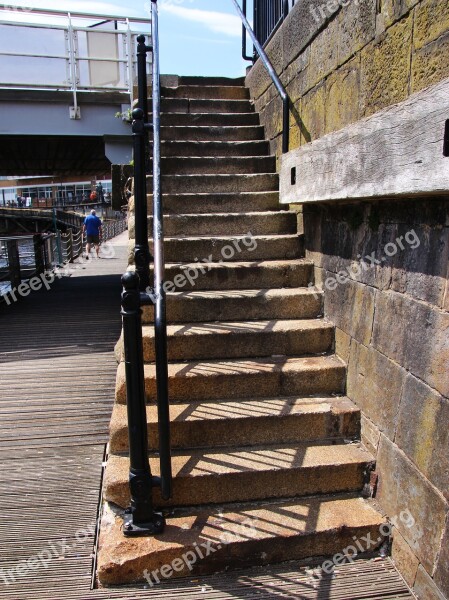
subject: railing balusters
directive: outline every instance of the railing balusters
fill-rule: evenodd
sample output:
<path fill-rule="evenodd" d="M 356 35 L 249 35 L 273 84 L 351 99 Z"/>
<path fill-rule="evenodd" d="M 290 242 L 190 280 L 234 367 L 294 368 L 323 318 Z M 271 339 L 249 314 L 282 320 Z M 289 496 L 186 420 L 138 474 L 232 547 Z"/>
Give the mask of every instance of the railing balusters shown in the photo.
<path fill-rule="evenodd" d="M 256 33 L 251 27 L 237 0 L 232 0 L 237 11 L 242 21 L 244 27 L 249 35 L 260 58 L 272 80 L 283 102 L 283 124 L 282 147 L 282 153 L 288 152 L 289 146 L 289 97 L 281 81 L 262 46 L 261 39 L 257 34 L 260 25 L 259 12 L 261 8 L 260 2 L 256 2 L 254 6 L 254 18 Z"/>

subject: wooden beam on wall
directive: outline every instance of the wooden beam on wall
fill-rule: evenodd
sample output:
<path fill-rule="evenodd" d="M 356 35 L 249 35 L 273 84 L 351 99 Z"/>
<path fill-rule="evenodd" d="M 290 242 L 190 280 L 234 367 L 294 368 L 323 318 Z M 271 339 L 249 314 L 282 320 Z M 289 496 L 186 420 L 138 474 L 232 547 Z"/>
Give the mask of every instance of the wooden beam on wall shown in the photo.
<path fill-rule="evenodd" d="M 446 123 L 449 119 L 449 78 L 417 94 L 402 103 L 383 110 L 374 115 L 284 155 L 281 161 L 281 174 L 280 201 L 285 204 L 360 199 L 366 199 L 449 194 L 449 157 L 444 156 L 443 151 Z"/>

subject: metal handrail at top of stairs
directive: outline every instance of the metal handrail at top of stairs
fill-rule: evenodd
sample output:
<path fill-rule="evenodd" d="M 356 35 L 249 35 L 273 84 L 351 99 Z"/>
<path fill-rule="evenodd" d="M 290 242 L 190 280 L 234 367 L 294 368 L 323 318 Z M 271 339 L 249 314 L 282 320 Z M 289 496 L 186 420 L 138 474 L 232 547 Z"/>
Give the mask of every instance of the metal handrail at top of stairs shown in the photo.
<path fill-rule="evenodd" d="M 283 105 L 283 121 L 282 144 L 282 152 L 287 153 L 289 149 L 289 97 L 273 66 L 246 17 L 246 0 L 244 0 L 244 11 L 240 6 L 238 0 L 232 0 L 237 11 L 242 21 L 243 25 L 250 37 L 253 43 L 259 57 L 271 78 L 281 98 Z M 252 60 L 252 58 L 246 57 L 244 50 L 243 57 L 248 60 Z"/>
<path fill-rule="evenodd" d="M 144 35 L 139 35 L 137 50 L 139 105 L 133 112 L 134 180 L 135 226 L 135 245 L 134 256 L 136 271 L 123 274 L 122 311 L 128 423 L 130 468 L 129 481 L 131 504 L 125 513 L 123 533 L 128 536 L 149 535 L 160 533 L 165 527 L 163 515 L 154 511 L 152 493 L 154 487 L 160 487 L 162 499 L 167 500 L 172 496 L 172 480 L 168 386 L 166 302 L 164 286 L 163 214 L 161 184 L 160 149 L 160 107 L 161 101 L 159 59 L 158 13 L 157 0 L 151 0 L 152 45 L 148 46 Z M 152 475 L 149 461 L 142 328 L 142 306 L 154 305 L 154 317 L 156 368 L 156 381 L 159 439 L 160 478 Z M 148 133 L 151 128 L 153 132 L 153 207 L 154 287 L 150 286 L 150 253 L 148 239 L 147 201 L 147 177 L 146 168 L 149 152 Z M 152 52 L 152 124 L 148 123 L 147 83 L 146 58 L 148 52 Z"/>

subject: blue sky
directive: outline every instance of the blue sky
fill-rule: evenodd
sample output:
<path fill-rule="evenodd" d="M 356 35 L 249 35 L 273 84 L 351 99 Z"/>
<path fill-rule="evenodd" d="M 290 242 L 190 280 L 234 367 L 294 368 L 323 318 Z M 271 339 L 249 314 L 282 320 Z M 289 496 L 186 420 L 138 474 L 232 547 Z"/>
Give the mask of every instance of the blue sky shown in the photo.
<path fill-rule="evenodd" d="M 192 75 L 218 75 L 236 77 L 243 75 L 247 64 L 241 57 L 241 23 L 231 0 L 159 0 L 160 16 L 161 73 Z M 15 1 L 16 6 L 26 8 L 44 8 L 92 13 L 119 14 L 129 16 L 148 16 L 149 0 L 130 0 L 124 9 L 124 3 L 116 0 L 103 1 L 99 0 L 90 1 L 86 0 L 77 1 L 67 0 L 29 0 L 25 2 Z M 33 10 L 29 12 L 17 11 L 16 15 L 24 20 L 32 14 Z M 0 11 L 0 19 L 4 15 Z"/>

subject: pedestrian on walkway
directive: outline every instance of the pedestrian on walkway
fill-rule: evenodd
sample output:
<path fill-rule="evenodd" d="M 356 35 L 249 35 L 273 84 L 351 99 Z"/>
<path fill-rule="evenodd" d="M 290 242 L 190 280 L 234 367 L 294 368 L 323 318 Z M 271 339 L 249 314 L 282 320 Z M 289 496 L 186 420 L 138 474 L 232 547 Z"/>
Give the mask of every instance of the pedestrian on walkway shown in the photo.
<path fill-rule="evenodd" d="M 102 224 L 101 220 L 96 215 L 96 210 L 91 210 L 90 214 L 85 218 L 83 226 L 83 233 L 86 237 L 86 258 L 89 258 L 92 243 L 95 247 L 97 258 L 101 257 L 99 255 L 102 232 Z"/>

